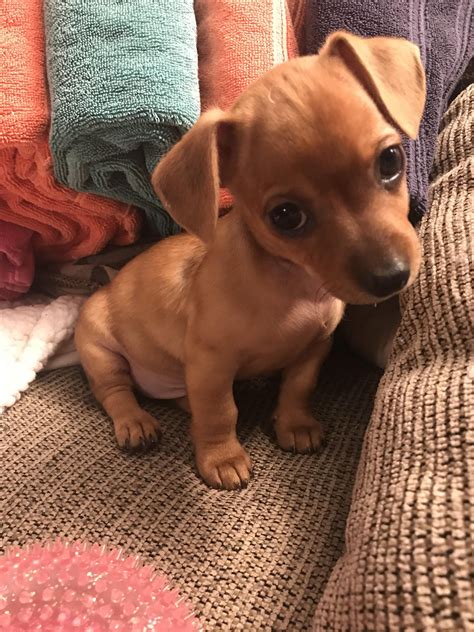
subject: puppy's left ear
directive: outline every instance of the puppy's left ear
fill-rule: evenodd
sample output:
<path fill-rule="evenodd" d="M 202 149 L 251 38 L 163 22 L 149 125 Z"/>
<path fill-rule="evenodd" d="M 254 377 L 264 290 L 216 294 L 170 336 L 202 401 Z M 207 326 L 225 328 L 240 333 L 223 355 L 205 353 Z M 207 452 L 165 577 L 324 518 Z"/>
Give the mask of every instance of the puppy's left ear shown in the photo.
<path fill-rule="evenodd" d="M 407 40 L 393 37 L 380 37 L 364 38 L 340 30 L 330 35 L 321 51 L 321 56 L 338 57 L 346 67 L 359 81 L 375 102 L 377 106 L 387 119 L 411 138 L 416 138 L 419 128 L 425 104 L 426 86 L 425 76 L 418 47 Z"/>
<path fill-rule="evenodd" d="M 233 134 L 233 123 L 225 112 L 215 108 L 202 115 L 198 121 L 168 153 L 157 165 L 152 175 L 152 186 L 168 212 L 177 223 L 189 232 L 197 236 L 205 243 L 210 243 L 213 238 L 217 221 L 220 184 L 224 186 L 229 162 L 227 158 L 232 148 Z"/>

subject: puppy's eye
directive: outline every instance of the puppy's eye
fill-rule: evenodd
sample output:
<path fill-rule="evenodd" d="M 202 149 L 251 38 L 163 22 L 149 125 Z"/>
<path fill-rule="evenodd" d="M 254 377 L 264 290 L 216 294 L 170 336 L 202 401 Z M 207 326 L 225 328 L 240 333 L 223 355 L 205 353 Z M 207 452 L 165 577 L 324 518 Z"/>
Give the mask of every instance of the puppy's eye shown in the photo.
<path fill-rule="evenodd" d="M 386 186 L 394 185 L 399 180 L 404 168 L 404 155 L 402 147 L 399 145 L 393 145 L 382 150 L 378 158 L 377 169 L 380 180 Z"/>
<path fill-rule="evenodd" d="M 284 202 L 275 207 L 270 211 L 269 216 L 271 223 L 279 232 L 292 234 L 296 232 L 304 227 L 308 220 L 308 217 L 304 211 L 296 204 L 292 202 Z"/>

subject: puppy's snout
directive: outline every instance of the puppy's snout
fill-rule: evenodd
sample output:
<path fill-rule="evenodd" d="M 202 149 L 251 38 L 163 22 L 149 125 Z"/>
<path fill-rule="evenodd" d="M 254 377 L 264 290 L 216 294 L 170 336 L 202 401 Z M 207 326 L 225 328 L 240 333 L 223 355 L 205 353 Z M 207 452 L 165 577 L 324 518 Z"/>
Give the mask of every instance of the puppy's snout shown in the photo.
<path fill-rule="evenodd" d="M 410 275 L 410 267 L 407 261 L 396 259 L 380 268 L 368 269 L 359 273 L 359 280 L 364 290 L 373 296 L 379 298 L 385 298 L 393 294 L 402 290 L 408 282 Z"/>

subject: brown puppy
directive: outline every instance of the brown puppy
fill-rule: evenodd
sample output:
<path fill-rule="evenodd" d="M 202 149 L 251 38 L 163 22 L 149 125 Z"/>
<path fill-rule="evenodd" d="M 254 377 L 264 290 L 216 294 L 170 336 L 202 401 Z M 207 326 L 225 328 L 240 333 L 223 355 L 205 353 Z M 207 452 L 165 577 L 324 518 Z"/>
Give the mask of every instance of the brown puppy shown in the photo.
<path fill-rule="evenodd" d="M 165 240 L 127 264 L 110 285 L 93 296 L 84 307 L 76 332 L 77 347 L 94 393 L 112 419 L 119 446 L 135 448 L 157 441 L 160 423 L 139 407 L 132 390 L 136 386 L 153 397 L 177 399 L 192 410 L 192 434 L 198 471 L 209 485 L 233 490 L 247 484 L 251 473 L 250 458 L 236 437 L 237 412 L 232 393 L 233 380 L 281 370 L 284 375 L 274 420 L 278 444 L 287 451 L 309 452 L 319 448 L 322 428 L 309 412 L 308 400 L 330 347 L 331 335 L 343 315 L 344 303 L 374 303 L 395 294 L 412 282 L 419 268 L 419 251 L 415 232 L 407 220 L 408 198 L 399 130 L 415 138 L 424 106 L 425 84 L 417 47 L 404 40 L 385 38 L 364 39 L 345 33 L 334 33 L 317 56 L 300 58 L 276 67 L 251 86 L 228 113 L 217 110 L 206 113 L 162 161 L 153 174 L 153 186 L 171 214 L 189 233 Z M 217 221 L 219 184 L 229 187 L 236 201 L 229 215 Z"/>

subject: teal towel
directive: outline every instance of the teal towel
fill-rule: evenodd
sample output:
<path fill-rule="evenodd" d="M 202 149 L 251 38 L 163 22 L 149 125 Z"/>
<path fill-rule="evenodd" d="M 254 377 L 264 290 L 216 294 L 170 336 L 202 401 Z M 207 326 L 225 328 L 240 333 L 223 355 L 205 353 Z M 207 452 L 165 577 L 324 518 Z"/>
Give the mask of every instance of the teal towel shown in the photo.
<path fill-rule="evenodd" d="M 163 236 L 177 232 L 178 228 L 162 208 L 151 187 L 150 175 L 158 161 L 196 121 L 200 110 L 196 39 L 196 24 L 192 0 L 45 0 L 45 16 L 48 75 L 51 101 L 51 121 L 50 142 L 56 178 L 62 183 L 76 190 L 93 192 L 136 205 L 144 209 L 150 230 Z"/>

